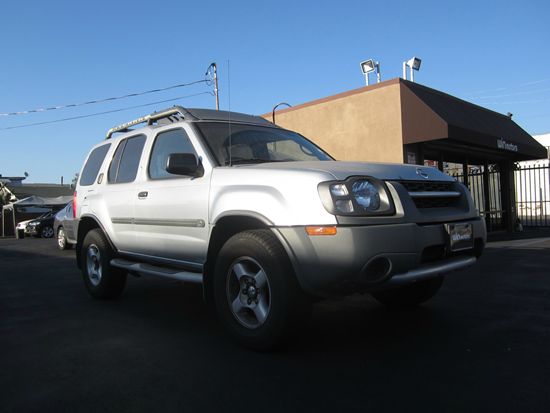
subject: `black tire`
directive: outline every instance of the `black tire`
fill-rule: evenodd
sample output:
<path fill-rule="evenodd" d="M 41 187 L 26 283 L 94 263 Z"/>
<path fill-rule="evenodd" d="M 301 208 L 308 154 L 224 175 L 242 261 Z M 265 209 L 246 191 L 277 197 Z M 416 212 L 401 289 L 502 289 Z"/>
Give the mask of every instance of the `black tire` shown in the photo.
<path fill-rule="evenodd" d="M 68 241 L 63 227 L 61 226 L 60 226 L 57 231 L 57 240 L 58 248 L 61 250 L 66 250 L 71 248 L 72 246 Z"/>
<path fill-rule="evenodd" d="M 444 280 L 444 276 L 437 276 L 437 277 L 421 281 L 408 285 L 392 289 L 371 293 L 374 298 L 382 304 L 394 308 L 415 306 L 423 303 L 430 299 L 438 292 L 442 285 Z"/>
<path fill-rule="evenodd" d="M 40 236 L 43 238 L 52 238 L 54 235 L 54 231 L 52 227 L 53 226 L 45 226 L 41 229 L 40 234 Z"/>
<path fill-rule="evenodd" d="M 296 279 L 285 251 L 274 235 L 268 230 L 252 230 L 239 233 L 230 238 L 221 249 L 216 262 L 213 287 L 215 305 L 218 318 L 223 325 L 236 340 L 247 347 L 261 351 L 273 350 L 281 345 L 297 327 L 303 326 L 309 315 L 311 307 L 311 301 L 301 289 Z"/>
<path fill-rule="evenodd" d="M 93 229 L 87 233 L 82 244 L 81 257 L 83 279 L 87 290 L 94 298 L 103 299 L 112 299 L 121 295 L 125 287 L 127 275 L 125 271 L 111 266 L 110 261 L 116 256 L 104 234 L 100 229 Z"/>

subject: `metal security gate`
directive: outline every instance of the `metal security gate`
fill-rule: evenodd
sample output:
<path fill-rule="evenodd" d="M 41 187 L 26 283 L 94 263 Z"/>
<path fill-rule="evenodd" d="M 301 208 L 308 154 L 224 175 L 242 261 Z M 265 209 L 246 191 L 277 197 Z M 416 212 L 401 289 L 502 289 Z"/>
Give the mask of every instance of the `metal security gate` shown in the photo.
<path fill-rule="evenodd" d="M 500 171 L 498 169 L 498 165 L 489 165 L 485 172 L 483 166 L 471 166 L 468 173 L 467 180 L 467 185 L 469 189 L 476 207 L 485 218 L 488 231 L 505 230 L 504 216 L 504 212 L 502 207 Z M 460 182 L 465 183 L 464 174 L 454 174 L 453 176 Z M 487 174 L 488 185 L 484 186 L 484 174 Z"/>
<path fill-rule="evenodd" d="M 516 165 L 516 169 L 514 173 L 516 197 L 517 211 L 518 218 L 524 227 L 546 227 L 550 226 L 550 168 L 549 161 L 545 160 L 539 162 L 520 164 Z"/>

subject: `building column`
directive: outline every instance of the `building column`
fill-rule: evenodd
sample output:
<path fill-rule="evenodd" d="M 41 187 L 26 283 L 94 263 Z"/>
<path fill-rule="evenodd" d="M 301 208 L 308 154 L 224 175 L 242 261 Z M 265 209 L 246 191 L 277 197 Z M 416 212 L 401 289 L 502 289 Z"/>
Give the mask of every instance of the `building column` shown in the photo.
<path fill-rule="evenodd" d="M 403 155 L 405 164 L 410 164 L 423 165 L 424 163 L 422 144 L 418 143 L 419 144 L 409 144 L 403 145 Z"/>
<path fill-rule="evenodd" d="M 504 161 L 499 164 L 500 173 L 501 203 L 503 211 L 503 221 L 506 231 L 510 233 L 514 231 L 515 224 L 517 219 L 516 212 L 514 177 L 513 161 Z"/>
<path fill-rule="evenodd" d="M 470 189 L 469 184 L 469 171 L 468 164 L 467 162 L 462 164 L 463 170 L 463 184 L 469 189 Z"/>
<path fill-rule="evenodd" d="M 444 160 L 443 153 L 441 152 L 439 152 L 438 161 L 438 170 L 442 172 L 444 171 Z"/>
<path fill-rule="evenodd" d="M 483 165 L 483 183 L 484 205 L 484 216 L 486 221 L 487 231 L 490 232 L 492 228 L 490 209 L 490 179 L 489 170 L 488 166 L 489 166 L 486 160 Z"/>

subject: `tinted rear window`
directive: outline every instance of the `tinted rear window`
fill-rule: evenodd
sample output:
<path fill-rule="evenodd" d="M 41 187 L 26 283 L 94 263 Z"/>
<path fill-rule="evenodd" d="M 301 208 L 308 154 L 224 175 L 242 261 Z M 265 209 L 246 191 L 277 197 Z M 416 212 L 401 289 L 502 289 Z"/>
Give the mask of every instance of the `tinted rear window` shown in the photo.
<path fill-rule="evenodd" d="M 106 144 L 101 146 L 94 149 L 89 156 L 80 178 L 80 186 L 87 186 L 92 185 L 95 181 L 104 159 L 107 152 L 109 150 L 110 144 Z"/>
<path fill-rule="evenodd" d="M 120 148 L 122 151 L 115 176 L 114 172 L 109 171 L 109 176 L 110 182 L 119 183 L 128 183 L 134 181 L 137 174 L 139 163 L 146 138 L 143 134 L 138 136 L 129 138 L 121 142 L 117 152 Z"/>

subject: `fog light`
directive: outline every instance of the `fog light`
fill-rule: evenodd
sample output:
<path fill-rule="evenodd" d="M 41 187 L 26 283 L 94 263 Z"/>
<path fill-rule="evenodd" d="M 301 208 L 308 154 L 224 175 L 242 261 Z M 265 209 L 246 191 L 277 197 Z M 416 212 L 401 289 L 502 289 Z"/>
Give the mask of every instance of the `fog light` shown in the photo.
<path fill-rule="evenodd" d="M 336 200 L 335 205 L 337 210 L 343 213 L 351 213 L 354 211 L 353 204 L 351 200 Z"/>

